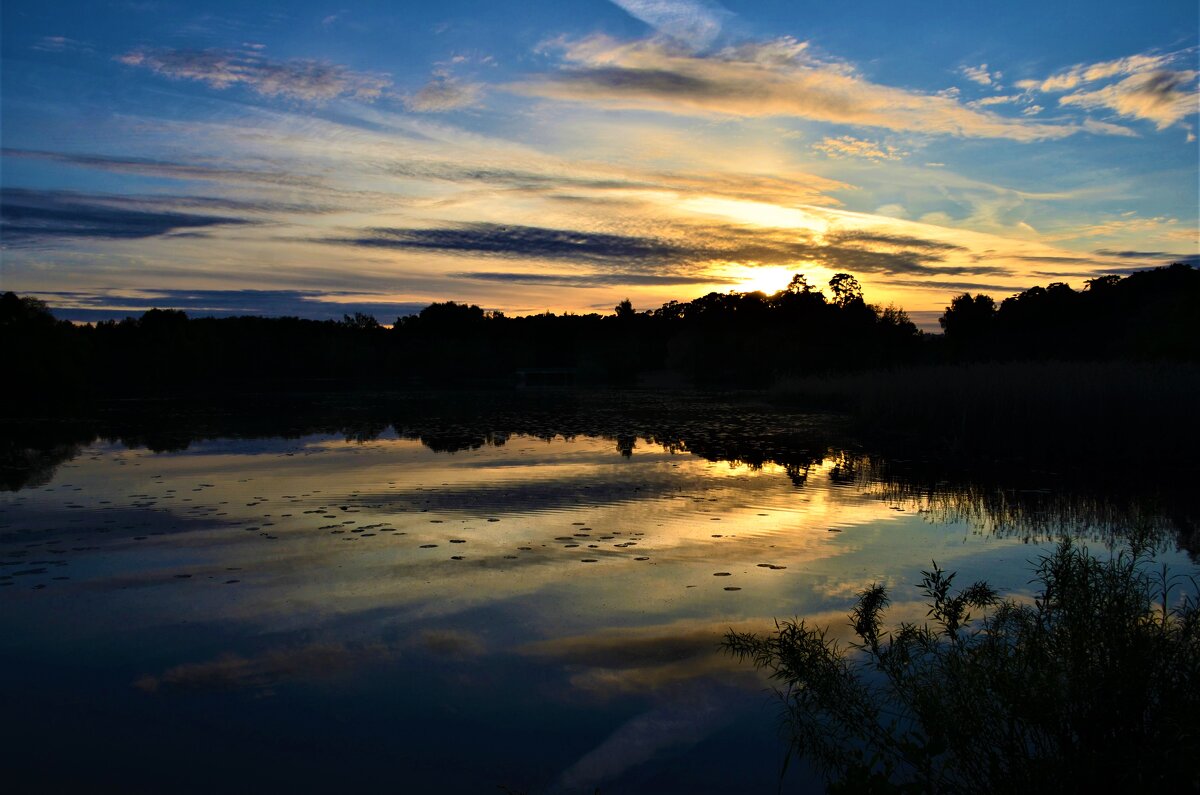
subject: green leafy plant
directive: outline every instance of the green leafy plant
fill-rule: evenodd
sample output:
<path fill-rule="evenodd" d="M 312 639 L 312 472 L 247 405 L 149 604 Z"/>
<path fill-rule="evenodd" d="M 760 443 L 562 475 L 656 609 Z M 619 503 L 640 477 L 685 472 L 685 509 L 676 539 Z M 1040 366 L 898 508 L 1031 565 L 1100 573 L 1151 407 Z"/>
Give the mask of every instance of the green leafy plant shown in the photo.
<path fill-rule="evenodd" d="M 1164 786 L 1186 791 L 1200 786 L 1200 711 L 1200 623 L 1195 580 L 1172 577 L 1165 568 L 1152 574 L 1147 551 L 1137 543 L 1102 560 L 1067 539 L 1035 565 L 1039 592 L 1031 603 L 1002 598 L 984 581 L 954 592 L 954 575 L 934 565 L 918 586 L 930 602 L 926 621 L 882 630 L 889 596 L 881 584 L 863 590 L 850 617 L 858 641 L 845 646 L 802 620 L 777 622 L 775 632 L 765 635 L 729 632 L 722 645 L 729 652 L 769 672 L 784 703 L 789 760 L 799 754 L 823 774 L 832 792 L 972 792 L 1141 791 Z"/>

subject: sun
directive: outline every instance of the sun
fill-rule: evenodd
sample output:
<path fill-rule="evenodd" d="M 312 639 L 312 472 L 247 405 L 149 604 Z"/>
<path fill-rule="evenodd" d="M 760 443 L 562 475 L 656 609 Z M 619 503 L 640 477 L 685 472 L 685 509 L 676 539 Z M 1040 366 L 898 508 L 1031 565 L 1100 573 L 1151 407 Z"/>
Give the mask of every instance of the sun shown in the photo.
<path fill-rule="evenodd" d="M 724 278 L 734 282 L 732 289 L 741 292 L 752 292 L 759 291 L 769 296 L 786 288 L 795 274 L 802 271 L 809 271 L 800 262 L 793 266 L 764 266 L 734 265 L 720 275 Z"/>

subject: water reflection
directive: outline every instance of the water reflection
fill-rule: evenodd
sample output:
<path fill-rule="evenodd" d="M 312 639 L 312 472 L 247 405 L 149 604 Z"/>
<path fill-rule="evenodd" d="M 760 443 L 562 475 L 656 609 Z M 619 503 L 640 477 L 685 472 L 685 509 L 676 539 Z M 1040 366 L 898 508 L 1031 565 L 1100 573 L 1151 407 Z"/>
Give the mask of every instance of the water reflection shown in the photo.
<path fill-rule="evenodd" d="M 73 422 L 14 423 L 6 427 L 0 447 L 0 490 L 18 491 L 48 484 L 59 466 L 80 456 L 87 446 L 104 441 L 155 452 L 181 452 L 207 440 L 243 440 L 254 450 L 255 440 L 325 436 L 362 443 L 387 437 L 418 441 L 433 452 L 452 453 L 502 446 L 517 435 L 545 440 L 606 439 L 621 456 L 631 457 L 639 444 L 753 468 L 781 467 L 797 488 L 804 488 L 814 470 L 838 483 L 855 486 L 883 500 L 926 512 L 939 522 L 966 521 L 989 533 L 1015 534 L 1031 541 L 1053 538 L 1064 530 L 1105 540 L 1134 528 L 1159 536 L 1166 545 L 1173 540 L 1194 554 L 1200 547 L 1196 510 L 1189 491 L 1196 472 L 1098 462 L 1069 476 L 1030 468 L 1027 462 L 946 462 L 854 438 L 836 416 L 789 413 L 770 406 L 708 396 L 568 393 L 524 395 L 392 395 L 346 401 L 327 396 L 188 406 L 143 404 L 107 410 Z M 511 503 L 528 506 L 554 501 L 550 484 L 520 484 L 506 495 Z M 445 499 L 497 500 L 503 496 L 481 484 L 482 494 L 440 495 Z M 583 486 L 561 481 L 558 500 L 576 499 Z"/>
<path fill-rule="evenodd" d="M 845 437 L 836 420 L 734 402 L 640 402 L 560 397 L 522 408 L 495 401 L 486 412 L 418 401 L 283 412 L 266 405 L 223 415 L 168 412 L 100 416 L 71 428 L 28 426 L 10 438 L 5 494 L 0 496 L 0 658 L 9 681 L 27 682 L 11 708 L 28 718 L 16 758 L 33 769 L 67 747 L 131 791 L 148 790 L 201 743 L 238 773 L 232 782 L 209 772 L 170 789 L 202 791 L 270 786 L 262 769 L 273 764 L 291 789 L 326 790 L 397 774 L 411 789 L 576 791 L 765 790 L 774 786 L 779 758 L 757 678 L 715 650 L 727 628 L 762 629 L 776 616 L 825 617 L 839 628 L 855 590 L 872 581 L 903 585 L 931 560 L 1018 593 L 1026 588 L 1029 547 L 1070 528 L 1104 541 L 1116 528 L 1154 526 L 1168 561 L 1181 528 L 1195 527 L 1185 500 L 1133 488 L 1075 489 L 1045 473 L 992 473 L 990 481 L 923 462 L 888 459 Z M 898 589 L 893 616 L 920 618 L 925 609 Z M 89 707 L 77 729 L 63 730 L 57 717 L 80 703 Z M 83 785 L 85 778 L 59 766 L 55 785 Z M 357 744 L 330 735 L 330 725 L 364 739 Z M 464 750 L 464 736 L 494 738 Z"/>

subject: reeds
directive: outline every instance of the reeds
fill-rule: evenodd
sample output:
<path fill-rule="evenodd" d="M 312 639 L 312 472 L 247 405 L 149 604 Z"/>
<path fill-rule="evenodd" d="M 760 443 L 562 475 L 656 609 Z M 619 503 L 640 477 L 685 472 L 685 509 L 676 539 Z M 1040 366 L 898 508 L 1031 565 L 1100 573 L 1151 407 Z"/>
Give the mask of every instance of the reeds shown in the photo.
<path fill-rule="evenodd" d="M 771 392 L 775 401 L 817 408 L 839 408 L 853 415 L 862 429 L 872 434 L 900 438 L 918 447 L 954 454 L 1027 455 L 1064 460 L 1092 455 L 1108 459 L 1143 456 L 1153 461 L 1191 459 L 1200 441 L 1196 396 L 1200 394 L 1200 368 L 1193 364 L 1120 362 L 1011 362 L 962 365 L 946 365 L 784 379 Z"/>
<path fill-rule="evenodd" d="M 889 633 L 881 629 L 889 595 L 882 585 L 866 588 L 850 618 L 859 642 L 847 648 L 830 639 L 824 628 L 788 620 L 767 636 L 729 631 L 723 645 L 727 651 L 771 673 L 784 704 L 790 751 L 805 758 L 826 776 L 831 792 L 981 792 L 1190 791 L 1200 784 L 1200 737 L 1193 720 L 1200 703 L 1200 622 L 1195 581 L 1150 573 L 1149 559 L 1137 544 L 1102 561 L 1066 540 L 1034 568 L 1041 589 L 1032 603 L 1002 598 L 985 582 L 951 593 L 954 576 L 933 566 L 920 583 L 930 607 L 926 623 L 903 623 Z"/>

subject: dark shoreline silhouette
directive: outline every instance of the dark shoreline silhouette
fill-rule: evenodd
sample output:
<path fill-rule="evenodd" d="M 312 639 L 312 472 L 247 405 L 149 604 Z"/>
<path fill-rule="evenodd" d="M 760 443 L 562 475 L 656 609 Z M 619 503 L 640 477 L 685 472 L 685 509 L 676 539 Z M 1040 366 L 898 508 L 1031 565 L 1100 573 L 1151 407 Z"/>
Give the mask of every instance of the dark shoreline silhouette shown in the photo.
<path fill-rule="evenodd" d="M 1060 282 L 1024 291 L 997 304 L 989 295 L 954 296 L 942 317 L 943 335 L 921 333 L 900 308 L 868 305 L 854 276 L 839 273 L 831 281 L 829 298 L 798 274 L 788 288 L 770 296 L 760 292 L 713 294 L 639 313 L 625 300 L 611 314 L 510 316 L 451 301 L 433 304 L 387 328 L 369 315 L 346 316 L 341 322 L 268 317 L 194 318 L 173 309 L 152 309 L 139 317 L 84 326 L 56 320 L 42 301 L 9 293 L 0 296 L 0 346 L 6 354 L 7 404 L 71 395 L 140 397 L 186 390 L 217 394 L 304 388 L 339 390 L 406 386 L 619 385 L 658 381 L 705 386 L 761 388 L 792 377 L 949 364 L 1026 361 L 1200 361 L 1200 271 L 1181 263 L 1164 268 L 1090 280 L 1080 292 Z"/>
<path fill-rule="evenodd" d="M 717 293 L 638 314 L 626 300 L 610 316 L 542 315 L 514 318 L 451 302 L 434 304 L 388 329 L 362 314 L 340 322 L 258 317 L 188 319 L 183 312 L 155 309 L 137 318 L 82 327 L 55 320 L 42 302 L 8 293 L 0 297 L 0 348 L 5 354 L 6 387 L 0 398 L 1 457 L 5 471 L 24 472 L 98 436 L 123 439 L 189 437 L 196 425 L 217 417 L 224 436 L 246 416 L 272 413 L 270 435 L 289 435 L 290 423 L 342 434 L 348 418 L 368 417 L 366 433 L 395 424 L 394 405 L 436 407 L 446 387 L 462 392 L 454 403 L 492 419 L 482 434 L 494 433 L 497 399 L 523 418 L 587 400 L 587 392 L 620 387 L 628 406 L 650 403 L 661 417 L 675 412 L 681 402 L 701 400 L 700 388 L 763 389 L 756 398 L 788 408 L 840 413 L 867 447 L 892 459 L 933 459 L 959 469 L 1043 468 L 1083 476 L 1133 464 L 1152 471 L 1195 472 L 1200 426 L 1194 398 L 1200 391 L 1200 270 L 1180 265 L 1093 280 L 1080 292 L 1059 283 L 1031 289 L 1000 303 L 982 295 L 954 297 L 942 319 L 945 335 L 921 334 L 899 309 L 869 306 L 852 276 L 838 274 L 829 299 L 798 276 L 780 293 Z M 613 426 L 594 435 L 665 438 L 661 424 L 649 433 Z M 52 445 L 17 442 L 32 426 Z M 116 421 L 119 431 L 104 430 L 109 417 L 152 417 L 144 422 Z M 631 389 L 639 384 L 672 383 L 685 390 Z M 77 426 L 89 428 L 78 440 L 65 430 Z M 538 384 L 575 390 L 513 389 Z M 763 455 L 749 442 L 746 461 Z"/>

